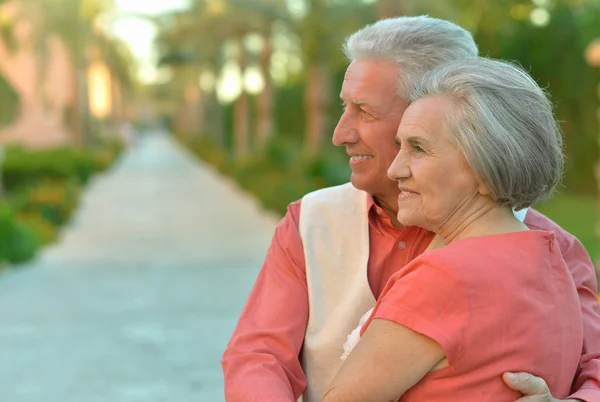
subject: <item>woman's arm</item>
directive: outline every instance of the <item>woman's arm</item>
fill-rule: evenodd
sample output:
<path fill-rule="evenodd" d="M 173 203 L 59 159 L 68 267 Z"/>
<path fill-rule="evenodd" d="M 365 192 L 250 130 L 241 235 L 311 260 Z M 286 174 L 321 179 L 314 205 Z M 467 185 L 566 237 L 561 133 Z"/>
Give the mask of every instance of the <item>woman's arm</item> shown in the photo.
<path fill-rule="evenodd" d="M 397 399 L 420 380 L 446 356 L 440 345 L 432 339 L 395 322 L 383 319 L 374 319 L 368 327 L 360 341 L 339 370 L 330 387 L 323 398 L 323 402 L 388 402 Z"/>

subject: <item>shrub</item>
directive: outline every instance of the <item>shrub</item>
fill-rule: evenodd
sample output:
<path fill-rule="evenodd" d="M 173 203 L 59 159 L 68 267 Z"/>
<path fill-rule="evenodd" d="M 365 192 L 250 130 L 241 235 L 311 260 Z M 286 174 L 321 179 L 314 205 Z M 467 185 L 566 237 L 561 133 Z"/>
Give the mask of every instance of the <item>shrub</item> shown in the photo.
<path fill-rule="evenodd" d="M 77 206 L 82 185 L 86 184 L 92 175 L 111 166 L 120 154 L 124 144 L 115 139 L 103 139 L 92 149 L 57 148 L 53 149 L 35 150 L 19 146 L 7 146 L 6 151 L 6 158 L 2 167 L 4 187 L 8 194 L 8 198 L 0 202 L 0 263 L 16 263 L 25 261 L 33 257 L 40 245 L 55 241 L 58 236 L 58 228 L 69 220 Z"/>
<path fill-rule="evenodd" d="M 49 180 L 47 179 L 32 187 L 23 189 L 12 197 L 12 202 L 16 210 L 23 214 L 37 214 L 56 226 L 66 223 L 69 219 L 77 205 L 81 187 L 76 179 L 59 179 Z"/>
<path fill-rule="evenodd" d="M 92 151 L 92 156 L 95 163 L 95 166 L 98 171 L 104 171 L 114 164 L 124 147 L 123 142 L 115 138 L 103 138 L 99 143 Z"/>
<path fill-rule="evenodd" d="M 19 188 L 34 186 L 40 180 L 55 179 L 64 179 L 75 178 L 83 184 L 87 183 L 92 174 L 98 169 L 92 153 L 77 149 L 64 147 L 60 148 L 41 150 L 33 150 L 18 146 L 8 146 L 6 150 L 6 158 L 2 167 L 4 188 L 9 192 Z"/>
<path fill-rule="evenodd" d="M 15 218 L 14 213 L 10 205 L 5 202 L 0 202 L 0 239 L 3 239 L 0 243 L 0 262 L 6 262 L 14 264 L 26 261 L 33 257 L 40 245 L 40 240 L 34 229 L 26 224 L 18 222 Z"/>
<path fill-rule="evenodd" d="M 18 212 L 16 215 L 17 222 L 27 226 L 33 231 L 42 244 L 47 244 L 52 243 L 58 239 L 58 227 L 37 212 Z"/>

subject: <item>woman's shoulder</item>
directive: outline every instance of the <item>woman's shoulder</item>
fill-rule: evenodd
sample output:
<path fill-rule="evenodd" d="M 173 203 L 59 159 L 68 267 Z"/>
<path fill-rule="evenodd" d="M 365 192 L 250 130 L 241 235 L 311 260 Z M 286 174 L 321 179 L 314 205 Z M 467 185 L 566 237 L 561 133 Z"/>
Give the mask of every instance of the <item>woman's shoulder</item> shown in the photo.
<path fill-rule="evenodd" d="M 406 266 L 405 275 L 417 269 L 430 269 L 442 271 L 459 278 L 464 276 L 477 275 L 488 275 L 484 272 L 497 265 L 501 265 L 505 268 L 511 265 L 520 265 L 528 261 L 539 261 L 542 255 L 553 251 L 555 239 L 552 232 L 541 230 L 529 230 L 525 231 L 472 237 L 456 241 L 446 246 L 426 251 Z"/>
<path fill-rule="evenodd" d="M 439 258 L 447 256 L 458 257 L 463 258 L 470 255 L 478 253 L 486 253 L 492 250 L 501 249 L 508 251 L 514 248 L 526 248 L 533 249 L 539 246 L 549 245 L 555 240 L 555 236 L 553 232 L 544 230 L 523 230 L 525 231 L 512 232 L 470 237 L 453 242 L 446 246 L 431 250 L 421 255 L 421 257 L 428 258 Z"/>

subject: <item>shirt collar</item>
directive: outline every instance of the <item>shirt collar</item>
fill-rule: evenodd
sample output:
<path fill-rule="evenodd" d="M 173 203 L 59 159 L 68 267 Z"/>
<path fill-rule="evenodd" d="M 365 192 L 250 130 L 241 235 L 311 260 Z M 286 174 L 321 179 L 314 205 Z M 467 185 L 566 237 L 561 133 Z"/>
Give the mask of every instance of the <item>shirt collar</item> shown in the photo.
<path fill-rule="evenodd" d="M 369 219 L 369 223 L 379 234 L 383 234 L 383 232 L 391 230 L 395 231 L 399 229 L 393 227 L 392 223 L 390 218 L 381 207 L 376 204 L 374 198 L 371 194 L 367 193 L 367 211 Z"/>

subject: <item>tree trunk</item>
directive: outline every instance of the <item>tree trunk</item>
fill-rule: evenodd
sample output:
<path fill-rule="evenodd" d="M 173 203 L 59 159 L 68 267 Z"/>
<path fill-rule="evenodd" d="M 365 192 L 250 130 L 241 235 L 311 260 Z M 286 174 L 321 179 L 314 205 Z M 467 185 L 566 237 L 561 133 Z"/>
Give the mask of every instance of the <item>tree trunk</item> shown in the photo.
<path fill-rule="evenodd" d="M 201 94 L 203 100 L 201 106 L 203 115 L 201 132 L 207 134 L 217 143 L 224 146 L 225 144 L 225 140 L 223 120 L 224 115 L 222 106 L 217 99 L 214 91 L 208 92 L 206 91 Z"/>
<path fill-rule="evenodd" d="M 176 121 L 177 131 L 182 134 L 187 138 L 190 138 L 201 130 L 199 112 L 200 90 L 196 82 L 189 80 L 184 87 L 184 96 L 179 106 Z"/>
<path fill-rule="evenodd" d="M 76 76 L 74 77 L 75 83 L 75 92 L 70 117 L 70 124 L 72 132 L 75 138 L 73 142 L 79 147 L 82 148 L 86 147 L 87 143 L 86 133 L 87 129 L 86 119 L 87 121 L 88 102 L 86 78 L 85 70 L 79 67 L 76 71 Z"/>
<path fill-rule="evenodd" d="M 122 87 L 121 80 L 115 73 L 112 73 L 112 78 L 111 82 L 112 88 L 111 92 L 112 98 L 112 117 L 113 121 L 121 122 L 125 119 L 124 106 L 123 95 L 123 91 Z"/>
<path fill-rule="evenodd" d="M 236 158 L 240 159 L 246 157 L 248 154 L 249 142 L 249 99 L 243 84 L 242 86 L 242 90 L 240 95 L 234 105 L 234 153 Z M 246 53 L 241 41 L 240 42 L 240 50 L 238 58 L 238 62 L 243 78 L 246 68 L 247 60 Z"/>
<path fill-rule="evenodd" d="M 264 90 L 258 95 L 257 110 L 257 117 L 256 132 L 259 148 L 263 148 L 270 141 L 274 134 L 273 97 L 273 87 L 272 78 L 270 72 L 270 62 L 272 50 L 270 28 L 264 36 L 264 45 L 260 59 L 260 67 L 264 82 Z"/>
<path fill-rule="evenodd" d="M 305 92 L 306 131 L 305 136 L 305 151 L 307 155 L 312 156 L 318 153 L 323 142 L 323 138 L 327 136 L 326 132 L 328 128 L 330 103 L 330 76 L 328 66 L 324 63 L 311 65 L 307 69 L 307 82 Z"/>

